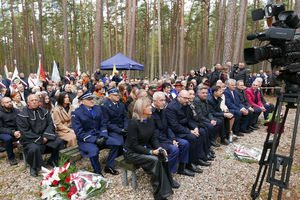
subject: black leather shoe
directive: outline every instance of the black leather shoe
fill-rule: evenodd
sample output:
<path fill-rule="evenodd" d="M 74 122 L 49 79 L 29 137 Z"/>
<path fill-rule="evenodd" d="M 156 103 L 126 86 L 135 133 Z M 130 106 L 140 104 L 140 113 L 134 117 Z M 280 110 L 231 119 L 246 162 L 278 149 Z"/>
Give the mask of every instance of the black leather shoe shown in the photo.
<path fill-rule="evenodd" d="M 193 172 L 199 173 L 203 173 L 203 170 L 199 168 L 195 165 L 191 163 L 192 164 L 188 164 L 186 165 L 186 169 L 187 169 Z"/>
<path fill-rule="evenodd" d="M 10 160 L 9 161 L 10 165 L 17 165 L 19 163 L 14 159 Z"/>
<path fill-rule="evenodd" d="M 113 175 L 118 175 L 119 173 L 119 172 L 111 167 L 107 167 L 106 165 L 105 169 L 105 173 L 109 173 Z"/>
<path fill-rule="evenodd" d="M 220 145 L 213 141 L 211 141 L 211 145 L 215 147 L 220 147 Z"/>
<path fill-rule="evenodd" d="M 243 136 L 245 135 L 239 132 L 234 132 L 233 134 L 237 136 Z"/>
<path fill-rule="evenodd" d="M 246 129 L 244 130 L 240 130 L 241 133 L 250 133 L 251 131 Z"/>
<path fill-rule="evenodd" d="M 209 154 L 212 158 L 215 158 L 217 156 L 210 151 Z"/>
<path fill-rule="evenodd" d="M 208 161 L 213 161 L 215 159 L 213 157 L 208 154 L 209 155 L 206 155 Z"/>
<path fill-rule="evenodd" d="M 0 147 L 0 152 L 2 152 L 6 151 L 6 148 L 4 147 Z"/>
<path fill-rule="evenodd" d="M 171 184 L 171 187 L 174 188 L 179 188 L 180 186 L 180 184 L 174 180 L 173 179 L 173 184 Z"/>
<path fill-rule="evenodd" d="M 195 173 L 187 169 L 185 169 L 182 171 L 178 170 L 177 173 L 183 175 L 190 176 L 194 176 L 195 174 Z"/>
<path fill-rule="evenodd" d="M 257 127 L 251 126 L 249 127 L 253 130 L 258 130 L 260 128 Z"/>
<path fill-rule="evenodd" d="M 54 167 L 58 167 L 58 165 L 57 161 L 54 161 L 49 159 L 47 163 L 49 165 L 53 166 Z"/>
<path fill-rule="evenodd" d="M 252 127 L 253 127 L 257 129 L 258 129 L 260 128 L 256 125 L 252 125 Z"/>
<path fill-rule="evenodd" d="M 209 151 L 214 155 L 215 155 L 215 152 L 212 150 Z"/>
<path fill-rule="evenodd" d="M 105 178 L 103 174 L 100 172 L 95 172 L 95 173 L 100 175 L 104 178 Z"/>
<path fill-rule="evenodd" d="M 226 138 L 222 138 L 221 140 L 221 144 L 225 145 L 229 145 L 230 143 Z"/>
<path fill-rule="evenodd" d="M 35 168 L 31 167 L 30 168 L 30 175 L 34 177 L 37 177 L 38 175 L 37 170 Z"/>
<path fill-rule="evenodd" d="M 212 164 L 209 162 L 207 162 L 201 159 L 198 159 L 198 160 L 195 164 L 203 166 L 209 166 Z"/>

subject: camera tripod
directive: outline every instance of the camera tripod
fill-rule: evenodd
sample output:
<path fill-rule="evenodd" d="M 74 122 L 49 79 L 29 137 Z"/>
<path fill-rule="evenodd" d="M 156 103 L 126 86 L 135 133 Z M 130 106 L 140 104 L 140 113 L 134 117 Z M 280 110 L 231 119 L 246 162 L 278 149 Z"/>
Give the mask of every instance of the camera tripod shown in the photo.
<path fill-rule="evenodd" d="M 270 183 L 268 195 L 268 199 L 271 200 L 274 185 L 279 187 L 278 192 L 278 200 L 280 200 L 282 195 L 282 188 L 288 189 L 289 185 L 289 181 L 292 163 L 293 163 L 293 157 L 297 132 L 300 110 L 300 93 L 281 93 L 277 100 L 275 107 L 274 113 L 272 119 L 264 144 L 261 158 L 259 162 L 259 168 L 257 176 L 255 182 L 252 187 L 251 196 L 253 200 L 257 198 L 260 194 L 260 191 L 265 178 L 267 172 L 266 182 Z M 289 110 L 290 109 L 297 109 L 296 113 L 294 126 L 290 149 L 289 156 L 280 155 L 276 153 L 284 126 Z M 282 107 L 284 103 L 287 103 L 286 108 L 280 128 L 279 127 L 280 115 Z M 270 133 L 274 123 L 276 113 L 278 113 L 273 140 L 270 140 Z"/>

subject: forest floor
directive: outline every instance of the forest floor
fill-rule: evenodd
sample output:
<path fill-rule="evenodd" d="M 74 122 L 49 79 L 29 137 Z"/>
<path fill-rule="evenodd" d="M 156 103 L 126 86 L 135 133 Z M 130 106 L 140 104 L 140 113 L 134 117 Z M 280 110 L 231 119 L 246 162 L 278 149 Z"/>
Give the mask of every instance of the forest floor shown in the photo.
<path fill-rule="evenodd" d="M 250 195 L 252 186 L 255 180 L 259 166 L 258 163 L 247 163 L 232 159 L 228 159 L 231 146 L 222 146 L 218 148 L 213 148 L 217 156 L 210 167 L 201 167 L 204 172 L 191 177 L 175 174 L 174 179 L 182 185 L 177 189 L 174 189 L 174 194 L 167 199 L 251 199 Z M 19 161 L 18 165 L 10 166 L 8 162 L 6 152 L 2 152 L 0 156 L 0 199 L 39 199 L 38 191 L 38 187 L 42 178 L 41 176 L 36 178 L 29 175 L 29 168 L 25 169 L 23 161 Z M 103 174 L 110 182 L 108 189 L 98 199 L 153 199 L 153 190 L 150 183 L 150 176 L 146 174 L 141 168 L 137 174 L 137 190 L 131 188 L 131 173 L 128 174 L 129 182 L 129 186 L 123 186 L 121 169 L 118 169 L 120 173 L 117 177 L 109 174 Z M 282 199 L 300 199 L 300 153 L 300 140 L 298 136 L 296 142 L 293 163 L 290 178 L 289 189 L 283 189 Z M 267 134 L 266 130 L 266 126 L 259 125 L 260 129 L 244 136 L 237 140 L 234 144 L 240 144 L 249 147 L 254 147 L 262 149 Z M 281 155 L 288 155 L 291 142 L 291 138 L 294 125 L 295 113 L 295 108 L 289 114 L 285 126 L 285 131 L 282 135 L 278 151 Z M 82 170 L 93 171 L 89 159 L 83 159 L 77 162 L 77 167 Z M 269 184 L 264 181 L 259 199 L 267 199 L 268 195 Z M 275 104 L 277 98 L 266 96 L 267 100 Z M 274 186 L 273 199 L 277 199 L 277 192 L 278 188 Z M 100 158 L 107 157 L 107 151 L 101 151 Z M 105 160 L 101 159 L 102 169 L 105 165 Z M 262 114 L 258 120 L 263 121 Z M 17 149 L 15 149 L 16 157 L 18 157 Z"/>

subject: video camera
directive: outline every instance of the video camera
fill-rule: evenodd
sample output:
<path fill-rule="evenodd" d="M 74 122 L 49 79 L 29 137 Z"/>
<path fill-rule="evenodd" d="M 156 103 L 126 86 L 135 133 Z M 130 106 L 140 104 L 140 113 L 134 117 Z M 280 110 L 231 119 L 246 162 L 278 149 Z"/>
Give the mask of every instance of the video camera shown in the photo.
<path fill-rule="evenodd" d="M 244 49 L 244 57 L 246 64 L 251 65 L 259 63 L 260 61 L 269 60 L 271 63 L 272 71 L 275 66 L 281 73 L 276 80 L 270 80 L 270 86 L 280 85 L 283 79 L 287 85 L 291 86 L 285 88 L 292 92 L 300 92 L 300 87 L 296 86 L 294 89 L 294 84 L 300 85 L 300 33 L 296 33 L 296 29 L 300 28 L 300 19 L 294 11 L 285 11 L 285 3 L 278 4 L 268 4 L 263 11 L 263 9 L 252 10 L 252 20 L 255 21 L 265 18 L 263 17 L 269 18 L 275 17 L 276 22 L 272 23 L 272 27 L 266 31 L 255 34 L 250 34 L 247 36 L 247 40 L 252 40 L 257 39 L 260 41 L 271 41 L 266 45 L 261 47 L 257 46 Z"/>

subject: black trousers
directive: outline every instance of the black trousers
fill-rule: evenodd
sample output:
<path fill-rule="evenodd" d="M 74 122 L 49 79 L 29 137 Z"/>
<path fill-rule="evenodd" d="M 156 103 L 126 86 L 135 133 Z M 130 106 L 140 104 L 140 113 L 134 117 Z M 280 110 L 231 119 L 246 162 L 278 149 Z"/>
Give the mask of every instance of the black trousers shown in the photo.
<path fill-rule="evenodd" d="M 173 180 L 170 176 L 169 178 L 163 166 L 162 160 L 161 162 L 158 157 L 159 156 L 142 154 L 130 152 L 125 152 L 124 155 L 125 161 L 131 164 L 133 164 L 139 167 L 142 167 L 147 174 L 151 174 L 152 178 L 151 179 L 152 186 L 154 190 L 154 199 L 159 200 L 159 199 L 163 199 L 173 194 L 173 191 L 171 187 L 170 178 Z"/>
<path fill-rule="evenodd" d="M 26 160 L 31 167 L 36 168 L 41 168 L 43 165 L 45 168 L 45 164 L 42 157 L 42 154 L 47 153 L 52 153 L 50 159 L 54 161 L 57 161 L 59 157 L 59 150 L 63 149 L 64 147 L 64 142 L 61 138 L 57 137 L 56 136 L 55 140 L 49 141 L 45 144 L 43 145 L 41 145 L 34 143 L 25 144 L 24 147 L 24 151 L 26 159 Z"/>

